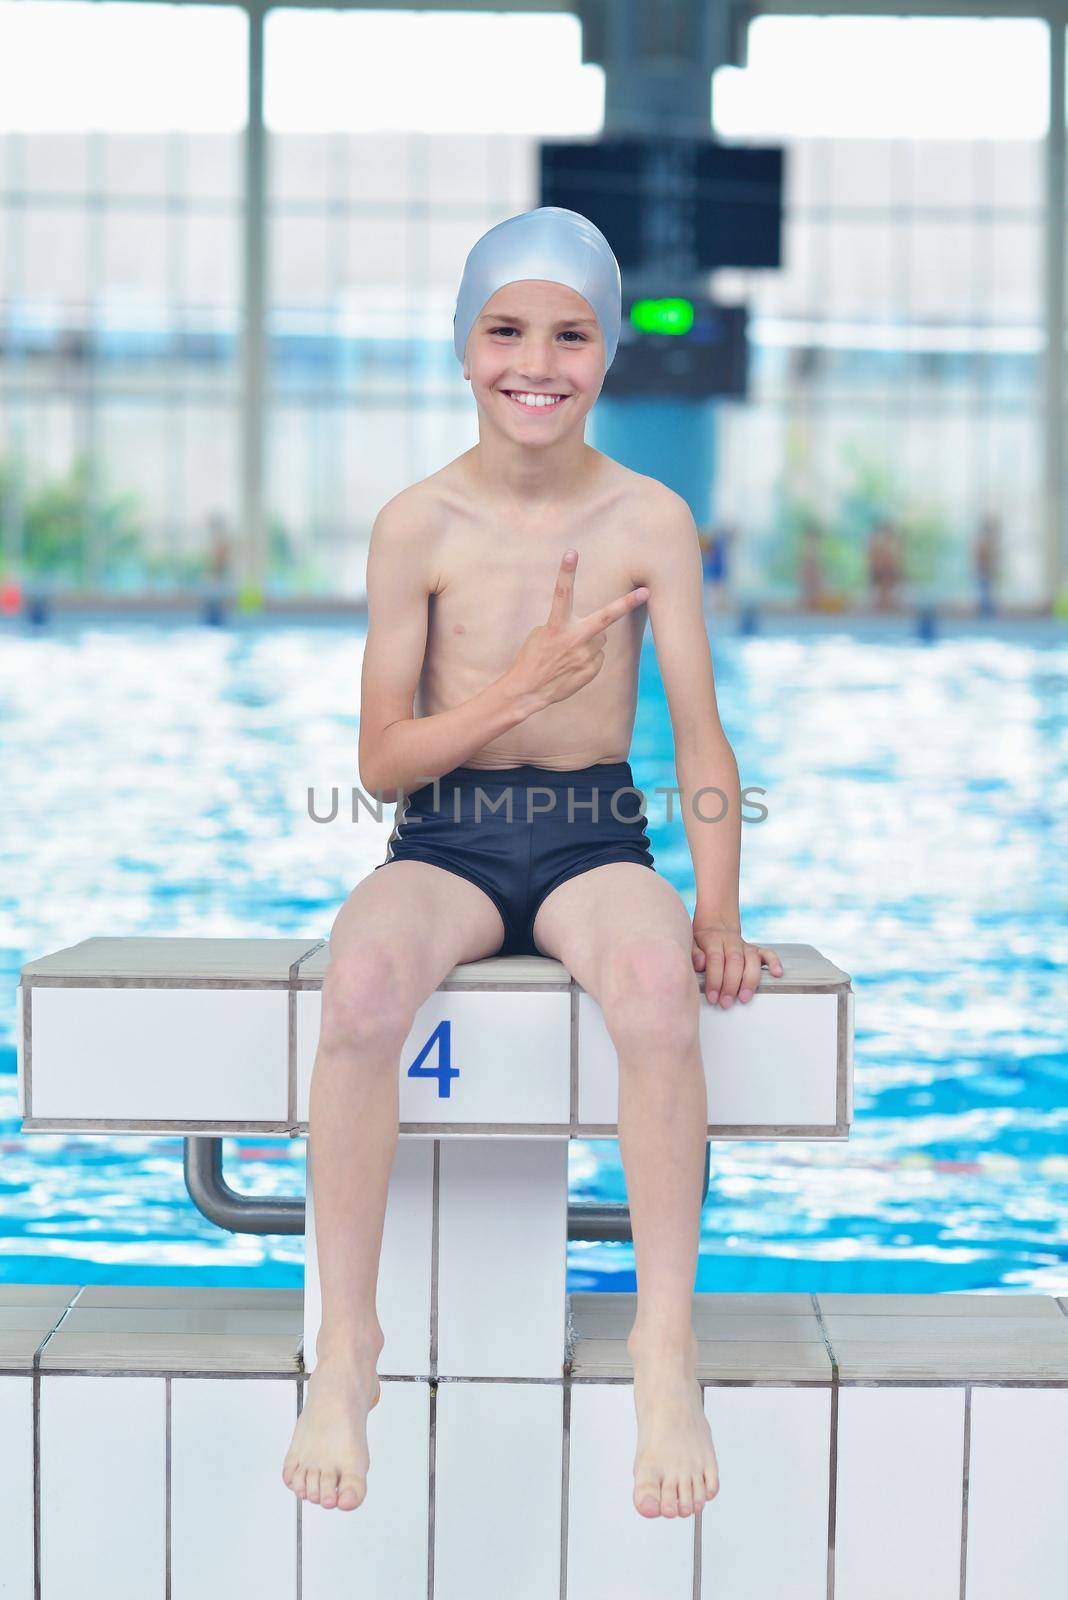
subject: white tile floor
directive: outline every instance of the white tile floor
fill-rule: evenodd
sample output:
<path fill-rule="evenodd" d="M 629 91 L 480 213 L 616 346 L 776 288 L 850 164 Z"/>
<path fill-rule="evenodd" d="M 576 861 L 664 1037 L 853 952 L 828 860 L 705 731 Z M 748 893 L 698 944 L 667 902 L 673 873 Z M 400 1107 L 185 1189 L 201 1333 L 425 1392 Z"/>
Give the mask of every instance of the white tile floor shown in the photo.
<path fill-rule="evenodd" d="M 497 1600 L 502 1590 L 527 1598 L 589 1600 L 1064 1600 L 1068 1542 L 1068 1316 L 1059 1302 L 1042 1296 L 696 1296 L 704 1401 L 720 1463 L 722 1490 L 697 1518 L 644 1520 L 632 1506 L 634 1410 L 625 1346 L 635 1297 L 573 1294 L 571 1369 L 552 1379 L 384 1379 L 382 1400 L 368 1419 L 372 1469 L 366 1502 L 350 1514 L 298 1503 L 280 1477 L 298 1409 L 301 1293 L 6 1285 L 0 1302 L 0 1598 L 39 1600 L 145 1600 L 146 1595 L 205 1596 L 322 1600 L 344 1593 L 390 1596 L 388 1600 Z M 865 1375 L 844 1380 L 833 1328 L 865 1349 Z M 959 1345 L 929 1338 L 930 1323 L 967 1330 Z M 877 1341 L 847 1336 L 870 1318 L 885 1324 Z M 893 1375 L 919 1353 L 927 1370 L 910 1382 Z M 1030 1349 L 1045 1376 L 1029 1382 L 1021 1371 Z M 1016 1363 L 1011 1382 L 989 1376 Z"/>

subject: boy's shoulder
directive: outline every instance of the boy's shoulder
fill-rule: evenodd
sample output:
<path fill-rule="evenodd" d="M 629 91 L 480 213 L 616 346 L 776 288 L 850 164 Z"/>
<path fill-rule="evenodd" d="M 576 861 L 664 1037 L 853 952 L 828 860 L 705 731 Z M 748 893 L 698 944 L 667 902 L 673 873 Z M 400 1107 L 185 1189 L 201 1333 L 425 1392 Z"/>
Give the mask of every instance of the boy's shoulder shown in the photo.
<path fill-rule="evenodd" d="M 697 530 L 688 502 L 659 479 L 636 471 L 616 462 L 615 466 L 620 476 L 618 480 L 621 502 L 641 515 L 644 529 L 667 533 L 674 529 L 696 536 Z"/>
<path fill-rule="evenodd" d="M 634 586 L 647 585 L 658 590 L 669 584 L 692 585 L 695 572 L 700 575 L 700 553 L 699 532 L 687 500 L 657 478 L 625 468 L 620 468 L 626 475 L 616 501 L 616 522 L 624 534 L 630 580 Z"/>
<path fill-rule="evenodd" d="M 389 574 L 404 573 L 406 584 L 419 586 L 426 595 L 440 588 L 442 515 L 439 496 L 428 490 L 428 479 L 400 490 L 382 505 L 373 522 L 368 549 L 368 585 L 372 583 L 372 574 L 377 574 L 381 582 Z"/>
<path fill-rule="evenodd" d="M 444 530 L 447 526 L 446 497 L 435 474 L 400 490 L 384 503 L 375 518 L 371 533 L 371 550 L 379 552 L 379 559 L 403 562 L 421 573 L 426 580 L 429 589 L 437 589 Z"/>
<path fill-rule="evenodd" d="M 434 486 L 436 475 L 419 481 L 400 490 L 383 504 L 377 515 L 376 524 L 385 531 L 410 525 L 415 519 L 424 520 L 433 511 L 440 501 L 440 490 Z"/>
<path fill-rule="evenodd" d="M 669 512 L 689 511 L 688 505 L 684 498 L 660 480 L 654 477 L 625 469 L 634 483 L 634 493 L 640 493 L 645 499 L 646 504 Z"/>
<path fill-rule="evenodd" d="M 461 506 L 465 497 L 465 475 L 460 457 L 399 491 L 383 505 L 376 520 L 385 529 L 419 529 L 425 535 L 429 532 L 441 532 L 445 525 L 450 511 L 455 511 Z"/>

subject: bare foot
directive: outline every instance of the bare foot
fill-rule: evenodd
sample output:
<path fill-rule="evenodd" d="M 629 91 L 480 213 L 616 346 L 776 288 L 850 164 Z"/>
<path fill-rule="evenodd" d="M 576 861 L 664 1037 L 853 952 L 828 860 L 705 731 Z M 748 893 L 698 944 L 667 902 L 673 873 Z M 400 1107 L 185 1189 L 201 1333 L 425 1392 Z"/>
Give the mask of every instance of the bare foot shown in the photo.
<path fill-rule="evenodd" d="M 332 1352 L 320 1358 L 306 1383 L 304 1402 L 282 1470 L 283 1481 L 300 1497 L 327 1509 L 354 1510 L 366 1496 L 369 1456 L 366 1431 L 366 1417 L 379 1401 L 381 1392 L 377 1374 L 377 1351 Z"/>
<path fill-rule="evenodd" d="M 634 1366 L 634 1393 L 638 1424 L 638 1438 L 634 1466 L 634 1506 L 644 1516 L 686 1516 L 700 1512 L 719 1490 L 718 1466 L 700 1388 L 696 1378 L 697 1340 L 693 1333 L 683 1345 L 632 1335 L 627 1342 Z"/>

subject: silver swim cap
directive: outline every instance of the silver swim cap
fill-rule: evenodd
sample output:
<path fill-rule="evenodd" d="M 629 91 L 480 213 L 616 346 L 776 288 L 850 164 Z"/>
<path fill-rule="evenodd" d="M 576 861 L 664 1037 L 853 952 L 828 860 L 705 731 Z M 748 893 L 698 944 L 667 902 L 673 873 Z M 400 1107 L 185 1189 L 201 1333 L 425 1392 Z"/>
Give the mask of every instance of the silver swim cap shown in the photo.
<path fill-rule="evenodd" d="M 621 280 L 617 261 L 605 237 L 593 223 L 575 211 L 549 205 L 511 217 L 489 229 L 469 251 L 460 282 L 454 316 L 454 351 L 462 366 L 466 345 L 473 325 L 488 300 L 503 285 L 522 280 L 547 280 L 573 289 L 589 302 L 600 324 L 606 348 L 606 369 L 612 365 L 618 342 L 621 316 Z"/>

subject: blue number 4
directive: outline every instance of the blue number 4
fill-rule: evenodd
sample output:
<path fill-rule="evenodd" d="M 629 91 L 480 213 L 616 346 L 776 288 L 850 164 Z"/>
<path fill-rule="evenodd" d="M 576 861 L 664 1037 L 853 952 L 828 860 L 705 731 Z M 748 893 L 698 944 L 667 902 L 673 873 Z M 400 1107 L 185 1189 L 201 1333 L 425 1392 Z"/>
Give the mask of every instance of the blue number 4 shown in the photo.
<path fill-rule="evenodd" d="M 459 1077 L 459 1069 L 451 1067 L 451 1022 L 447 1018 L 442 1020 L 432 1033 L 408 1070 L 408 1076 L 434 1078 L 438 1080 L 438 1098 L 450 1098 L 450 1080 Z M 437 1066 L 422 1068 L 421 1063 L 426 1059 L 436 1041 L 439 1045 Z"/>

